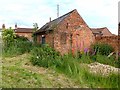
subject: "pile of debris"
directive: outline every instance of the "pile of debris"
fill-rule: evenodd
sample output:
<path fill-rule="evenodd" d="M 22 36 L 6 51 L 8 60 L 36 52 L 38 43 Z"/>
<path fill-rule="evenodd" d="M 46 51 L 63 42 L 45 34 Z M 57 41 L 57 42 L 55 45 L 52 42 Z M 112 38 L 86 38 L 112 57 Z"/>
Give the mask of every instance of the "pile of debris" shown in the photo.
<path fill-rule="evenodd" d="M 95 63 L 88 64 L 88 66 L 90 70 L 90 72 L 97 74 L 104 75 L 106 76 L 112 73 L 114 73 L 118 74 L 119 73 L 120 75 L 119 71 L 120 69 L 118 68 L 113 67 L 113 66 L 101 64 L 97 62 L 93 62 Z"/>

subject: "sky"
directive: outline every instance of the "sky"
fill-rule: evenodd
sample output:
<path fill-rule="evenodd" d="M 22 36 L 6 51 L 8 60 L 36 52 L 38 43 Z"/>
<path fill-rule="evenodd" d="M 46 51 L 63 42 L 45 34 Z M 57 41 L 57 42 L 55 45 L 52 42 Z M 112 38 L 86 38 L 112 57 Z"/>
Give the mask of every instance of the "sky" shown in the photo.
<path fill-rule="evenodd" d="M 46 23 L 50 21 L 49 20 L 50 16 L 52 20 L 56 18 L 57 18 L 57 4 L 59 4 L 59 16 L 63 15 L 75 9 L 77 9 L 78 12 L 90 28 L 96 28 L 107 27 L 113 34 L 117 34 L 118 32 L 118 1 L 120 0 L 0 0 L 0 25 L 5 24 L 7 28 L 11 27 L 14 28 L 14 26 L 17 22 L 17 26 L 20 27 L 24 27 L 28 28 L 28 27 L 32 28 L 33 27 L 33 23 L 38 23 L 38 26 L 41 27 Z"/>

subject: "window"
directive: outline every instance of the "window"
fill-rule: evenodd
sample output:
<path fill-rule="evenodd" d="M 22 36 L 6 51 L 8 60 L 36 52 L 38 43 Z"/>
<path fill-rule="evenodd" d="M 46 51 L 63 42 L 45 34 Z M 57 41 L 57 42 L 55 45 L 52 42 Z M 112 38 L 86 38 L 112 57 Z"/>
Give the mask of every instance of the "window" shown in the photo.
<path fill-rule="evenodd" d="M 61 39 L 60 37 L 61 44 L 66 44 L 66 40 L 67 36 L 66 33 L 61 33 Z"/>
<path fill-rule="evenodd" d="M 45 44 L 45 35 L 42 35 L 42 44 Z"/>

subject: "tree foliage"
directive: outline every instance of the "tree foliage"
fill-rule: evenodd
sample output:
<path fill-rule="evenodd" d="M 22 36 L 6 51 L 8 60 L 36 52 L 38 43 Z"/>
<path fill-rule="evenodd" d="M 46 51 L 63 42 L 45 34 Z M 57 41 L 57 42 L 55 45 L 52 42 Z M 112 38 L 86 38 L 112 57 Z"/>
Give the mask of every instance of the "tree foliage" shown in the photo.
<path fill-rule="evenodd" d="M 39 28 L 37 23 L 33 23 L 34 32 L 38 30 L 38 28 Z"/>
<path fill-rule="evenodd" d="M 33 23 L 33 35 L 32 34 L 34 43 L 38 42 L 37 41 L 37 37 L 34 33 L 34 32 L 38 30 L 38 28 L 39 28 L 37 23 Z"/>
<path fill-rule="evenodd" d="M 14 30 L 11 28 L 7 29 L 4 29 L 2 32 L 2 36 L 3 42 L 5 46 L 9 46 L 13 43 L 15 39 L 14 39 L 16 36 Z"/>

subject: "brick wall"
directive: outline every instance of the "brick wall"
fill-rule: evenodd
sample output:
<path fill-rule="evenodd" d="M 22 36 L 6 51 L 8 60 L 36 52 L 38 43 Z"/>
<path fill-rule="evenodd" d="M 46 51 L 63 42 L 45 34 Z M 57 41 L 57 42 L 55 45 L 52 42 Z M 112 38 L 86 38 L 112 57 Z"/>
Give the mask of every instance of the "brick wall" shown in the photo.
<path fill-rule="evenodd" d="M 94 43 L 95 39 L 94 35 L 92 33 L 89 29 L 88 27 L 84 27 L 82 28 L 80 29 L 82 30 L 76 30 L 73 34 L 73 38 L 72 42 L 73 40 L 72 46 L 72 50 L 75 50 L 72 52 L 80 51 L 84 51 L 84 49 L 89 49 L 91 44 Z"/>
<path fill-rule="evenodd" d="M 88 27 L 87 25 L 79 14 L 75 11 L 72 13 L 71 13 L 69 17 L 65 18 L 66 19 L 62 21 L 58 26 L 55 31 L 54 38 L 55 36 L 54 41 L 54 48 L 62 54 L 68 53 L 70 51 L 74 49 L 76 52 L 79 48 L 80 51 L 83 51 L 85 47 L 86 48 L 90 48 L 88 47 L 92 44 L 90 43 L 93 43 L 95 39 L 93 34 L 92 33 L 92 32 Z M 61 36 L 63 32 L 66 33 L 66 37 L 62 36 L 62 38 L 66 38 L 66 43 L 64 44 L 63 42 L 61 45 Z M 80 35 L 77 35 L 78 34 Z"/>
<path fill-rule="evenodd" d="M 16 33 L 16 35 L 23 36 L 27 38 L 28 38 L 28 40 L 32 41 L 33 40 L 32 37 L 32 33 Z"/>
<path fill-rule="evenodd" d="M 54 40 L 53 33 L 48 33 L 50 34 L 46 34 L 45 37 L 45 43 L 46 41 L 48 45 L 49 43 L 49 46 L 54 48 L 54 43 L 53 38 Z"/>
<path fill-rule="evenodd" d="M 111 45 L 115 50 L 115 51 L 119 50 L 120 52 L 120 35 L 118 40 L 118 36 L 104 36 L 102 37 L 96 37 L 96 42 L 102 43 L 106 43 Z"/>
<path fill-rule="evenodd" d="M 37 43 L 40 44 L 41 44 L 41 40 L 42 36 L 41 35 L 37 35 Z"/>
<path fill-rule="evenodd" d="M 45 42 L 47 45 L 48 43 L 50 47 L 54 47 L 54 46 L 53 42 L 54 44 L 53 37 L 53 33 L 48 33 L 47 35 L 44 31 L 44 33 L 42 33 L 38 35 L 37 36 L 37 43 L 42 44 L 42 35 L 46 36 L 45 37 Z"/>
<path fill-rule="evenodd" d="M 55 26 L 53 32 L 49 33 L 44 33 L 40 32 L 38 36 L 37 34 L 37 42 L 39 43 L 41 40 L 41 35 L 45 35 L 46 38 L 45 39 L 47 44 L 49 44 L 52 48 L 53 46 L 55 50 L 59 51 L 62 55 L 65 54 L 66 54 L 71 51 L 74 50 L 74 52 L 79 51 L 77 50 L 82 51 L 85 49 L 83 48 L 89 48 L 89 47 L 95 40 L 95 38 L 92 32 L 89 28 L 88 26 L 82 18 L 75 9 L 74 11 L 57 25 L 53 25 Z"/>

